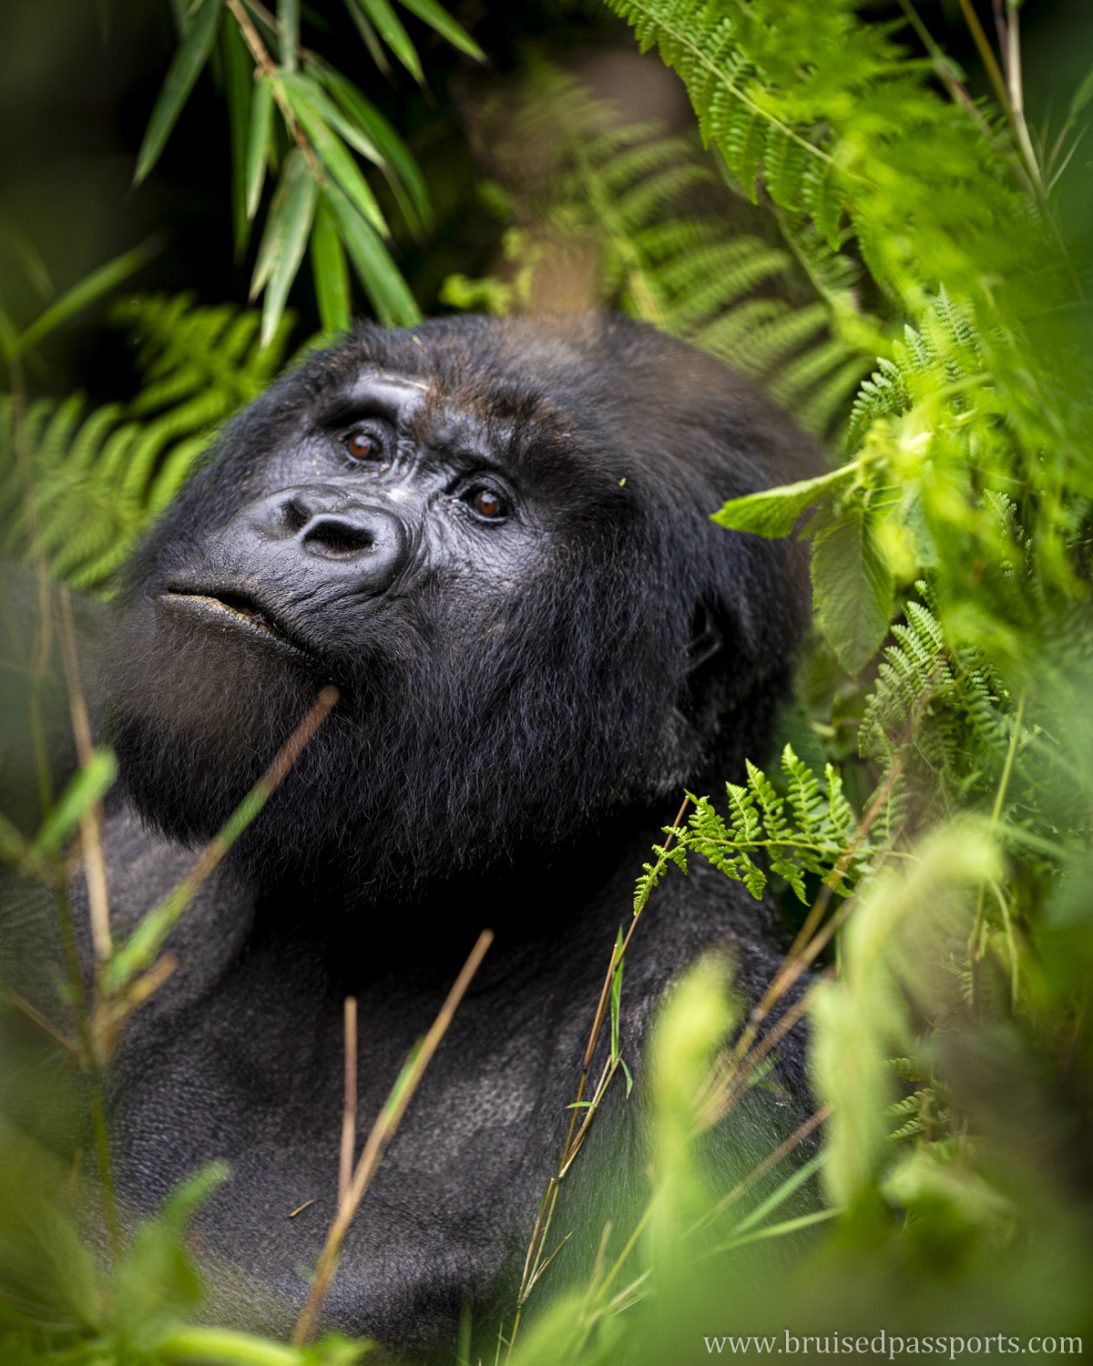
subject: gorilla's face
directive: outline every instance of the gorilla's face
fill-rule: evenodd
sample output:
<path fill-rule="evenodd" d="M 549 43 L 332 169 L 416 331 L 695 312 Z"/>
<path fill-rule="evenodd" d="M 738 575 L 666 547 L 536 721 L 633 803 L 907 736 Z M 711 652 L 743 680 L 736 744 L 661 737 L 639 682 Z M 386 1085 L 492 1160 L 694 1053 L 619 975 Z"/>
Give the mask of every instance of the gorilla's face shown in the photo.
<path fill-rule="evenodd" d="M 389 335 L 370 330 L 281 382 L 240 419 L 136 559 L 109 669 L 115 733 L 127 786 L 144 811 L 169 832 L 190 841 L 210 836 L 260 774 L 327 681 L 337 684 L 342 700 L 239 850 L 252 876 L 334 871 L 361 889 L 417 884 L 458 868 L 497 860 L 526 840 L 549 845 L 607 808 L 650 800 L 696 775 L 715 747 L 733 700 L 745 699 L 763 674 L 781 675 L 800 613 L 794 571 L 782 551 L 765 546 L 763 559 L 705 521 L 723 498 L 781 476 L 746 397 L 719 366 L 641 327 L 602 320 L 544 326 L 465 319 Z M 722 427 L 726 395 L 754 448 L 742 451 Z"/>

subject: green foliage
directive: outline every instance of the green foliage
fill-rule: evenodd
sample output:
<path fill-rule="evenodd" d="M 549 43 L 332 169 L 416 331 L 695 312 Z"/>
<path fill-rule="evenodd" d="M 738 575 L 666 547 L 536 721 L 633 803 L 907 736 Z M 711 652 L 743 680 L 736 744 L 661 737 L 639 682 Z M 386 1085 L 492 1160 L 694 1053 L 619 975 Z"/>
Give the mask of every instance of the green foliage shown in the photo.
<path fill-rule="evenodd" d="M 550 68 L 536 68 L 515 111 L 505 105 L 494 117 L 490 149 L 505 184 L 490 189 L 503 217 L 517 220 L 503 241 L 510 274 L 476 281 L 455 275 L 446 282 L 441 298 L 457 307 L 503 312 L 609 304 L 694 343 L 745 372 L 769 380 L 776 396 L 794 407 L 802 423 L 822 431 L 844 405 L 866 366 L 862 349 L 831 333 L 829 311 L 814 295 L 812 284 L 792 253 L 761 232 L 740 230 L 709 210 L 726 199 L 710 163 L 690 137 L 667 134 L 658 124 L 624 124 L 610 106 L 591 98 L 581 83 Z M 578 279 L 592 269 L 588 297 L 570 296 L 557 277 L 574 269 Z M 536 173 L 529 183 L 526 170 L 530 147 L 535 150 Z"/>
<path fill-rule="evenodd" d="M 826 765 L 822 779 L 786 745 L 781 756 L 785 795 L 781 795 L 762 771 L 749 761 L 746 785 L 726 784 L 729 818 L 727 823 L 707 798 L 696 798 L 686 827 L 672 830 L 676 841 L 673 861 L 685 871 L 685 852 L 699 853 L 732 880 L 741 882 L 755 899 L 761 900 L 766 890 L 769 876 L 754 856 L 764 855 L 771 872 L 784 880 L 801 902 L 808 904 L 805 874 L 828 879 L 835 894 L 847 897 L 868 866 L 870 848 L 867 844 L 852 847 L 857 820 L 842 790 L 841 778 L 831 764 Z"/>
<path fill-rule="evenodd" d="M 203 68 L 215 57 L 228 104 L 233 158 L 233 204 L 237 250 L 243 251 L 259 212 L 266 180 L 275 181 L 252 277 L 251 298 L 264 293 L 261 344 L 272 343 L 309 242 L 315 285 L 325 331 L 344 331 L 350 320 L 348 289 L 331 287 L 327 277 L 343 280 L 349 262 L 378 318 L 387 325 L 413 323 L 420 313 L 389 251 L 392 230 L 357 158 L 383 176 L 408 228 L 416 232 L 429 220 L 430 208 L 421 174 L 402 140 L 372 102 L 318 53 L 301 45 L 299 6 L 282 0 L 275 17 L 264 7 L 233 0 L 203 0 L 179 13 L 180 44 L 153 109 L 139 156 L 135 179 L 139 183 L 153 170 Z M 394 7 L 386 0 L 344 0 L 373 61 L 387 73 L 389 51 L 416 81 L 424 80 L 420 58 Z M 405 7 L 448 42 L 478 61 L 484 56 L 467 33 L 436 0 L 405 0 Z"/>
<path fill-rule="evenodd" d="M 90 410 L 79 394 L 60 402 L 42 398 L 29 405 L 24 433 L 29 459 L 18 458 L 11 399 L 0 397 L 0 512 L 5 527 L 0 547 L 7 557 L 43 553 L 53 574 L 80 589 L 107 590 L 140 533 L 168 505 L 224 421 L 261 392 L 281 366 L 292 320 L 284 317 L 271 344 L 260 346 L 258 314 L 225 307 L 197 307 L 189 296 L 137 298 L 118 305 L 113 316 L 133 336 L 143 385 L 132 402 Z"/>

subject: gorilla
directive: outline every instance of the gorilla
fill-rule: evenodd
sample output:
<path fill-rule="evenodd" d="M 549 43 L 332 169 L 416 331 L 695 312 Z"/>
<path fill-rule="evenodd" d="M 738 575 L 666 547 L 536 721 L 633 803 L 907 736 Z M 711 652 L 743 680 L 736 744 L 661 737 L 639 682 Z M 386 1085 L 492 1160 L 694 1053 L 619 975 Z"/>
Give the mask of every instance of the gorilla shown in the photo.
<path fill-rule="evenodd" d="M 179 968 L 129 1023 L 108 1081 L 120 1189 L 136 1209 L 153 1207 L 204 1161 L 227 1158 L 233 1175 L 199 1216 L 203 1252 L 230 1271 L 213 1277 L 213 1313 L 268 1329 L 292 1323 L 336 1204 L 343 1086 L 343 998 L 360 998 L 359 1134 L 366 1132 L 482 928 L 496 936 L 350 1228 L 324 1321 L 401 1350 L 424 1350 L 452 1334 L 461 1314 L 508 1310 L 541 1195 L 558 1157 L 586 1041 L 618 926 L 628 922 L 635 878 L 686 790 L 711 792 L 765 752 L 809 612 L 800 546 L 722 531 L 708 519 L 724 499 L 800 477 L 815 453 L 787 416 L 719 362 L 640 323 L 601 315 L 555 320 L 444 319 L 391 333 L 369 326 L 285 376 L 239 417 L 136 554 L 116 606 L 103 672 L 103 730 L 118 751 L 122 782 L 109 807 L 105 836 L 113 920 L 120 936 L 182 877 L 327 685 L 340 701 L 171 934 Z M 628 956 L 621 1008 L 622 1048 L 638 1079 L 633 1096 L 615 1087 L 572 1174 L 587 1196 L 564 1205 L 567 1230 L 593 1214 L 592 1187 L 620 1193 L 644 1183 L 641 1055 L 658 997 L 704 949 L 728 946 L 740 996 L 755 1001 L 781 962 L 772 913 L 707 866 L 658 888 Z M 799 1042 L 789 1037 L 767 1098 L 741 1111 L 720 1143 L 757 1162 L 799 1121 L 808 1102 Z"/>

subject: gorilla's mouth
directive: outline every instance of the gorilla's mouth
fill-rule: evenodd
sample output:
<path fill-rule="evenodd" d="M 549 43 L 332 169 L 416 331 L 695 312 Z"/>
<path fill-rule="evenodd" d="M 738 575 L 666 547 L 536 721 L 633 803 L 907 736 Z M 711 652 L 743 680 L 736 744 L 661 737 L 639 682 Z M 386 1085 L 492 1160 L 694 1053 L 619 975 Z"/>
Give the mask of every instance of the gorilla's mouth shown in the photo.
<path fill-rule="evenodd" d="M 237 630 L 299 656 L 310 654 L 308 650 L 296 640 L 266 607 L 244 592 L 233 589 L 219 588 L 195 589 L 171 586 L 159 596 L 160 602 L 171 609 Z"/>

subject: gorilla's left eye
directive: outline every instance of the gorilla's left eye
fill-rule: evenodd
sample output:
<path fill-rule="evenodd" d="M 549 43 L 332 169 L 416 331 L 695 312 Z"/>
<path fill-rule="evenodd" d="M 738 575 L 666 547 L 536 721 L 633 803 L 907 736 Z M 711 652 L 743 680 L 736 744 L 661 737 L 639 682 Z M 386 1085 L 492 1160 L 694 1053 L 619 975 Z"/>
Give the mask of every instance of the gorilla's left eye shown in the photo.
<path fill-rule="evenodd" d="M 502 521 L 509 515 L 510 507 L 505 498 L 493 488 L 486 486 L 480 486 L 468 490 L 463 496 L 476 515 L 482 520 L 491 521 Z"/>
<path fill-rule="evenodd" d="M 344 438 L 343 447 L 350 460 L 357 463 L 381 459 L 383 455 L 383 444 L 377 435 L 368 431 L 356 431 Z"/>

